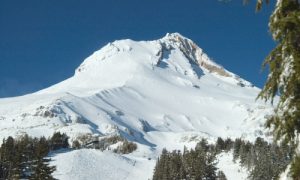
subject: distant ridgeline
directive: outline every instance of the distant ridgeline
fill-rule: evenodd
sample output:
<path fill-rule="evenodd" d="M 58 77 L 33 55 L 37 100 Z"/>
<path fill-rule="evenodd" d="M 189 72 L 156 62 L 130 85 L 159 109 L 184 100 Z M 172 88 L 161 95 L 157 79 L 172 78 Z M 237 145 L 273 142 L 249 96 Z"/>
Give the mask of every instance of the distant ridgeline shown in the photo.
<path fill-rule="evenodd" d="M 181 179 L 192 180 L 190 179 L 199 180 L 205 179 L 214 180 L 225 180 L 227 179 L 223 171 L 218 171 L 217 166 L 216 156 L 223 152 L 229 153 L 230 150 L 233 154 L 233 162 L 239 162 L 242 167 L 247 168 L 250 173 L 248 178 L 252 180 L 269 180 L 278 178 L 279 176 L 286 168 L 290 163 L 293 156 L 293 149 L 296 148 L 286 145 L 278 145 L 274 143 L 269 143 L 258 137 L 254 143 L 240 139 L 236 139 L 233 141 L 229 138 L 225 140 L 218 138 L 216 144 L 208 144 L 207 140 L 203 139 L 198 143 L 194 149 L 190 149 L 184 148 L 183 152 L 179 151 L 175 151 L 169 152 L 165 149 L 163 150 L 161 155 L 158 159 L 154 171 L 153 180 L 166 180 Z"/>

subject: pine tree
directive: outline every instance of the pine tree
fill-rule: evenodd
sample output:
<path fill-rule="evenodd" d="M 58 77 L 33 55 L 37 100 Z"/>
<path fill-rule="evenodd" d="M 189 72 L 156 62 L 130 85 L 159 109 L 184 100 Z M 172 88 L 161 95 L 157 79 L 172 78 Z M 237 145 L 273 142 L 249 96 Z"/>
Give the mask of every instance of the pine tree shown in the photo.
<path fill-rule="evenodd" d="M 222 138 L 218 137 L 216 144 L 216 147 L 215 148 L 217 153 L 220 153 L 221 151 L 226 149 L 224 140 Z"/>
<path fill-rule="evenodd" d="M 242 140 L 240 139 L 236 139 L 233 145 L 233 160 L 234 162 L 239 158 L 240 154 L 240 149 L 242 142 Z"/>
<path fill-rule="evenodd" d="M 55 167 L 51 166 L 50 167 L 48 162 L 51 160 L 43 158 L 38 158 L 38 159 L 34 161 L 34 165 L 32 174 L 29 179 L 34 180 L 54 180 L 53 176 L 51 174 L 55 171 Z"/>
<path fill-rule="evenodd" d="M 225 149 L 226 152 L 230 151 L 233 146 L 233 141 L 229 138 L 227 138 L 224 143 Z"/>
<path fill-rule="evenodd" d="M 8 139 L 3 139 L 3 142 L 0 148 L 0 179 L 32 179 L 39 180 L 50 179 L 54 179 L 51 174 L 56 168 L 48 165 L 50 160 L 45 158 L 48 154 L 50 150 L 50 142 L 44 137 L 31 139 L 27 134 L 17 139 L 10 137 L 6 138 Z"/>
<path fill-rule="evenodd" d="M 26 134 L 22 137 L 21 137 L 16 146 L 17 146 L 17 148 L 20 153 L 20 159 L 19 168 L 21 172 L 21 178 L 26 178 L 29 176 L 30 176 L 32 169 L 31 164 L 35 154 L 35 151 L 33 147 L 33 139 L 31 138 Z"/>
<path fill-rule="evenodd" d="M 300 0 L 277 0 L 276 6 L 270 18 L 269 27 L 272 35 L 277 44 L 265 60 L 263 66 L 264 68 L 267 64 L 270 70 L 269 75 L 264 87 L 258 96 L 258 98 L 264 99 L 266 101 L 271 100 L 272 104 L 275 96 L 279 94 L 279 101 L 276 106 L 275 112 L 267 121 L 267 127 L 272 128 L 274 133 L 275 139 L 282 140 L 286 143 L 299 144 L 300 124 Z M 263 3 L 269 3 L 269 0 L 257 0 L 257 10 L 261 9 Z M 291 169 L 293 169 L 293 165 L 297 164 L 294 159 Z M 296 178 L 295 173 L 292 177 Z M 300 178 L 300 174 L 296 177 Z M 298 153 L 296 157 L 300 156 Z"/>
<path fill-rule="evenodd" d="M 241 145 L 239 153 L 240 155 L 239 154 L 240 159 L 240 163 L 247 165 L 245 164 L 249 164 L 248 161 L 249 159 L 250 161 L 249 156 L 251 148 L 251 144 L 248 142 L 243 142 Z"/>
<path fill-rule="evenodd" d="M 64 133 L 62 134 L 59 132 L 55 132 L 57 133 L 54 133 L 50 140 L 50 144 L 51 144 L 50 146 L 51 150 L 57 150 L 61 148 L 68 148 L 69 146 L 68 140 L 68 136 Z"/>
<path fill-rule="evenodd" d="M 253 170 L 250 173 L 250 179 L 257 180 L 266 180 L 275 179 L 274 175 L 275 173 L 273 168 L 272 167 L 272 160 L 269 149 L 268 150 L 267 146 L 261 145 L 263 146 L 257 147 L 259 153 L 257 154 L 258 158 L 255 165 Z"/>
<path fill-rule="evenodd" d="M 227 180 L 227 179 L 223 171 L 218 171 L 217 176 L 217 180 Z"/>
<path fill-rule="evenodd" d="M 258 97 L 267 100 L 272 100 L 276 95 L 280 95 L 280 99 L 276 108 L 276 112 L 268 121 L 268 127 L 274 126 L 274 130 L 276 138 L 279 139 L 283 138 L 287 142 L 291 142 L 295 143 L 295 135 L 300 133 L 300 4 L 298 0 L 278 0 L 274 11 L 270 19 L 269 27 L 274 39 L 277 43 L 276 47 L 269 55 L 266 59 L 264 65 L 269 65 L 270 69 L 270 73 L 266 83 Z"/>
<path fill-rule="evenodd" d="M 153 180 L 157 180 L 168 179 L 169 175 L 169 167 L 168 162 L 169 164 L 168 152 L 165 148 L 164 150 L 163 148 L 162 153 L 160 157 L 157 161 L 154 171 Z"/>
<path fill-rule="evenodd" d="M 49 153 L 50 149 L 48 140 L 44 137 L 41 137 L 36 145 L 35 150 L 35 155 L 38 159 L 44 157 Z"/>
<path fill-rule="evenodd" d="M 7 175 L 5 176 L 9 179 L 13 179 L 12 178 L 17 175 L 16 174 L 17 172 L 15 171 L 16 165 L 15 157 L 16 151 L 15 146 L 15 142 L 14 138 L 10 137 L 8 137 L 3 146 L 3 150 L 4 152 L 3 156 L 4 160 L 4 163 L 6 167 L 6 171 Z"/>
<path fill-rule="evenodd" d="M 41 137 L 36 143 L 35 141 L 35 149 L 34 147 L 35 152 L 35 156 L 34 156 L 31 164 L 32 168 L 30 179 L 35 180 L 50 180 L 54 179 L 51 174 L 55 171 L 55 167 L 51 166 L 49 166 L 49 163 L 50 159 L 46 159 L 45 156 L 47 156 L 50 150 L 50 147 L 49 142 L 45 137 Z"/>
<path fill-rule="evenodd" d="M 182 165 L 181 155 L 180 151 L 175 151 L 175 150 L 169 155 L 171 155 L 170 158 L 170 178 L 173 179 L 180 179 L 180 172 Z"/>
<path fill-rule="evenodd" d="M 275 137 L 279 140 L 283 139 L 287 143 L 291 143 L 298 144 L 299 139 L 298 138 L 300 131 L 300 4 L 299 0 L 278 0 L 273 14 L 271 16 L 269 25 L 273 38 L 277 43 L 277 45 L 265 60 L 264 65 L 269 65 L 270 73 L 265 85 L 258 97 L 267 100 L 273 101 L 273 98 L 277 95 L 281 96 L 275 110 L 275 114 L 268 119 L 267 126 L 273 128 Z M 258 0 L 260 9 L 263 0 Z M 294 177 L 300 178 L 300 174 L 296 177 L 294 173 Z M 298 163 L 294 163 L 293 165 Z"/>
<path fill-rule="evenodd" d="M 158 158 L 156 162 L 156 164 L 154 170 L 153 176 L 153 180 L 159 180 L 159 179 L 161 176 L 161 171 L 160 162 L 160 158 Z"/>
<path fill-rule="evenodd" d="M 295 180 L 300 180 L 299 176 L 300 178 L 300 156 L 296 156 L 293 161 L 291 166 L 291 170 L 292 178 Z"/>
<path fill-rule="evenodd" d="M 217 178 L 216 173 L 217 169 L 215 165 L 216 165 L 215 157 L 215 152 L 209 149 L 210 146 L 208 145 L 206 140 L 203 140 L 197 144 L 197 148 L 189 150 L 185 147 L 183 153 L 178 151 L 169 152 L 164 148 L 160 157 L 157 161 L 154 171 L 153 180 L 159 180 L 188 179 L 192 179 L 199 180 L 201 179 L 214 180 Z"/>

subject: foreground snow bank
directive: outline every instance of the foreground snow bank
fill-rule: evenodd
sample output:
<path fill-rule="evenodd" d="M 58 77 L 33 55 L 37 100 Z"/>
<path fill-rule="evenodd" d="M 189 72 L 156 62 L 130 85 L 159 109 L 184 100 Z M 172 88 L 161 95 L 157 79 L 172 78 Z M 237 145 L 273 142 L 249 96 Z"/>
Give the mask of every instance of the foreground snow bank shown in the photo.
<path fill-rule="evenodd" d="M 103 152 L 98 150 L 92 149 L 81 149 L 77 150 L 61 152 L 52 155 L 51 165 L 55 165 L 57 169 L 53 174 L 55 178 L 62 180 L 80 180 L 87 179 L 92 180 L 107 179 L 111 180 L 130 179 L 147 179 L 152 176 L 152 171 L 148 169 L 154 167 L 155 162 L 154 160 L 142 159 L 143 158 L 137 159 L 129 156 L 127 157 L 118 155 L 111 152 L 105 151 Z"/>
<path fill-rule="evenodd" d="M 233 156 L 232 152 L 228 152 L 228 153 L 223 152 L 217 156 L 218 161 L 217 168 L 219 168 L 219 170 L 223 171 L 226 176 L 228 180 L 246 180 L 248 176 L 249 175 L 247 170 L 245 168 L 241 167 L 239 163 L 238 162 L 236 163 L 233 162 Z"/>

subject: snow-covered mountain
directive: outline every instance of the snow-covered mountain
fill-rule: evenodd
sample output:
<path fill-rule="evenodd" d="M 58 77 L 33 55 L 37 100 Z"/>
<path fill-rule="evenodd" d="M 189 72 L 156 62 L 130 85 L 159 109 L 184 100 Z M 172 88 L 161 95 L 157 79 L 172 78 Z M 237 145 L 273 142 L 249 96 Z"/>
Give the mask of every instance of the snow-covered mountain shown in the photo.
<path fill-rule="evenodd" d="M 53 155 L 53 164 L 57 166 L 57 170 L 54 175 L 59 179 L 147 179 L 151 177 L 156 158 L 164 147 L 168 149 L 180 149 L 184 146 L 193 147 L 202 136 L 212 140 L 217 137 L 243 137 L 251 140 L 258 136 L 265 136 L 264 124 L 265 118 L 272 111 L 272 107 L 254 99 L 260 90 L 247 81 L 230 72 L 210 59 L 194 42 L 177 33 L 171 33 L 158 40 L 148 41 L 121 40 L 110 43 L 84 60 L 82 64 L 76 69 L 74 76 L 53 86 L 35 93 L 19 97 L 0 99 L 0 138 L 11 136 L 20 136 L 26 133 L 32 136 L 49 136 L 58 131 L 68 133 L 71 142 L 78 137 L 88 134 L 95 137 L 102 137 L 117 134 L 138 144 L 138 149 L 129 155 L 119 155 L 112 152 L 86 149 L 63 152 Z"/>

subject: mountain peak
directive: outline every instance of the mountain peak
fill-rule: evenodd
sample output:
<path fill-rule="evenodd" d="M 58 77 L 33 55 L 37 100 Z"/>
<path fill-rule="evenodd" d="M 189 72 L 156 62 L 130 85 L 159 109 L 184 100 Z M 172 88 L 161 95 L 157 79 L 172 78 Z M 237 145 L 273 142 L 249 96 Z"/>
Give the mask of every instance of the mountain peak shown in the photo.
<path fill-rule="evenodd" d="M 167 48 L 174 47 L 178 47 L 183 53 L 187 58 L 191 60 L 198 65 L 203 69 L 204 69 L 211 73 L 215 73 L 222 76 L 229 77 L 233 77 L 233 74 L 227 71 L 221 66 L 216 63 L 207 56 L 200 47 L 198 47 L 196 43 L 195 43 L 191 40 L 176 32 L 177 33 L 168 33 L 161 39 L 160 40 Z"/>
<path fill-rule="evenodd" d="M 125 86 L 126 84 L 130 83 L 136 79 L 142 77 L 146 78 L 163 75 L 162 79 L 170 76 L 175 77 L 177 76 L 186 79 L 198 79 L 206 75 L 211 75 L 215 76 L 223 81 L 229 82 L 232 84 L 239 84 L 243 86 L 251 86 L 251 84 L 235 75 L 216 63 L 207 56 L 200 47 L 190 39 L 187 38 L 178 33 L 167 33 L 165 36 L 158 40 L 146 41 L 136 41 L 128 39 L 115 41 L 108 44 L 85 59 L 81 65 L 75 70 L 75 75 L 65 82 L 55 87 L 57 89 L 62 90 L 66 88 L 65 86 L 76 88 L 94 89 L 95 90 Z M 168 81 L 173 81 L 172 79 L 168 79 Z"/>
<path fill-rule="evenodd" d="M 183 39 L 189 39 L 185 37 L 184 36 L 177 32 L 173 32 L 175 33 L 166 33 L 166 35 L 161 39 L 172 39 L 176 40 Z"/>
<path fill-rule="evenodd" d="M 138 51 L 145 51 L 145 53 L 149 53 L 149 49 L 156 51 L 157 46 L 150 46 L 157 42 L 160 49 L 158 51 L 168 50 L 168 51 L 172 50 L 177 49 L 182 52 L 187 59 L 192 63 L 197 65 L 206 72 L 218 74 L 218 75 L 228 77 L 233 77 L 233 74 L 225 70 L 224 68 L 213 61 L 205 54 L 201 48 L 196 45 L 193 41 L 185 37 L 179 33 L 175 32 L 176 33 L 168 33 L 160 39 L 152 41 L 135 41 L 128 39 L 124 40 L 120 40 L 109 43 L 100 50 L 95 52 L 82 63 L 75 71 L 75 75 L 80 73 L 86 70 L 86 67 L 90 65 L 93 70 L 94 66 L 103 60 L 115 56 L 119 54 L 129 54 L 132 56 L 136 54 L 127 52 L 133 51 L 137 52 Z M 149 56 L 153 56 L 150 53 Z M 94 62 L 97 61 L 98 63 Z"/>

